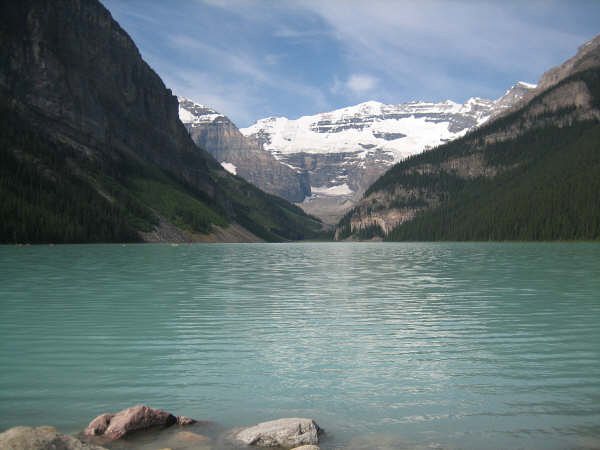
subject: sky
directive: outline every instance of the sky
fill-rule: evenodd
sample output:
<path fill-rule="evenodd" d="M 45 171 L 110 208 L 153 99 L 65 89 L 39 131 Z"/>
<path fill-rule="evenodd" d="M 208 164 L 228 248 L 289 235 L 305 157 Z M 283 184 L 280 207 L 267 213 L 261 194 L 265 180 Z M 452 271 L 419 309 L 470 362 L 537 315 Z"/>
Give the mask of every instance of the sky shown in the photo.
<path fill-rule="evenodd" d="M 415 100 L 463 102 L 471 97 L 498 98 L 517 81 L 536 82 L 543 72 L 574 55 L 578 47 L 600 32 L 600 0 L 419 0 L 117 0 L 101 0 L 136 43 L 143 57 L 174 93 L 211 107 L 228 116 L 241 128 L 265 117 L 280 116 L 295 118 L 374 100 L 386 103 L 400 103 Z"/>

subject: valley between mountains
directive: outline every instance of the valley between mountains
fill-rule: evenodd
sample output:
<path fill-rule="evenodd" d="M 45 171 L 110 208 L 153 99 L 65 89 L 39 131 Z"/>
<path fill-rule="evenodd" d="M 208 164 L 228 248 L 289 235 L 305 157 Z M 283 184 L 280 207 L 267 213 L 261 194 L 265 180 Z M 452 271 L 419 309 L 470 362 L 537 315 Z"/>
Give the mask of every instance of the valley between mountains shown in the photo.
<path fill-rule="evenodd" d="M 0 241 L 4 243 L 101 242 L 219 242 L 286 241 L 309 239 L 466 240 L 543 240 L 600 239 L 600 36 L 583 45 L 574 57 L 545 73 L 537 85 L 519 81 L 496 100 L 473 97 L 461 105 L 450 100 L 438 103 L 424 101 L 390 104 L 370 101 L 328 112 L 296 118 L 268 117 L 240 130 L 227 116 L 196 99 L 176 97 L 141 57 L 134 42 L 98 1 L 65 0 L 56 8 L 41 0 L 25 0 L 16 5 L 3 3 L 0 12 L 5 19 L 0 25 L 0 111 L 2 132 L 0 136 Z"/>
<path fill-rule="evenodd" d="M 418 101 L 394 105 L 389 105 L 371 101 L 329 112 L 292 119 L 277 117 L 261 119 L 249 127 L 239 130 L 225 115 L 191 100 L 180 98 L 180 117 L 197 145 L 207 150 L 225 167 L 268 192 L 283 197 L 330 224 L 335 224 L 345 212 L 358 202 L 368 187 L 391 166 L 407 157 L 433 148 L 461 136 L 513 106 L 534 89 L 535 85 L 519 82 L 497 100 L 471 98 L 463 104 L 448 101 L 437 103 Z"/>

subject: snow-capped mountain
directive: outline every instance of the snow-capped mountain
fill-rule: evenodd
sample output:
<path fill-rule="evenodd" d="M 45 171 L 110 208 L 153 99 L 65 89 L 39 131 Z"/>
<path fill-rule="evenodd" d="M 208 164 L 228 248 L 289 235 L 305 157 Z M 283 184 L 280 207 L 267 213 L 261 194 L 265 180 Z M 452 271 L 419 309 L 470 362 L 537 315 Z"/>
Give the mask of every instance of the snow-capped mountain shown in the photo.
<path fill-rule="evenodd" d="M 463 104 L 448 101 L 437 103 L 418 101 L 392 105 L 371 101 L 329 112 L 292 119 L 281 117 L 272 117 L 259 120 L 254 125 L 240 130 L 244 135 L 255 139 L 279 160 L 299 171 L 307 171 L 312 193 L 301 205 L 307 211 L 333 223 L 360 198 L 369 185 L 395 163 L 402 159 L 462 136 L 470 130 L 515 105 L 528 92 L 536 86 L 520 81 L 497 100 L 471 98 Z"/>
<path fill-rule="evenodd" d="M 185 124 L 193 128 L 200 127 L 207 124 L 211 124 L 217 121 L 223 121 L 228 120 L 226 117 L 208 106 L 197 103 L 183 97 L 178 97 L 179 105 L 179 119 Z"/>
<path fill-rule="evenodd" d="M 538 85 L 520 81 L 504 93 L 505 94 L 494 102 L 492 117 L 497 115 L 508 109 L 509 109 L 521 102 L 525 98 L 534 92 Z"/>
<path fill-rule="evenodd" d="M 196 145 L 206 150 L 214 156 L 226 170 L 233 174 L 238 175 L 267 192 L 294 202 L 300 202 L 307 196 L 311 195 L 310 188 L 304 171 L 292 168 L 275 158 L 270 152 L 263 150 L 255 138 L 243 136 L 233 122 L 224 115 L 207 106 L 199 104 L 183 97 L 179 97 L 179 116 Z"/>

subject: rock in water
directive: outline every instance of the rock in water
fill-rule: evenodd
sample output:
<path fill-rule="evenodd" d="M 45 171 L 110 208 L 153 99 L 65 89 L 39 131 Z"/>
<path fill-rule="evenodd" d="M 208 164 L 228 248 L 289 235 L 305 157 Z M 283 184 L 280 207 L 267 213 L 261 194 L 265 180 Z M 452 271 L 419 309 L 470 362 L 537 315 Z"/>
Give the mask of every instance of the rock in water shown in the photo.
<path fill-rule="evenodd" d="M 322 431 L 313 419 L 299 418 L 285 418 L 277 420 L 261 423 L 252 427 L 246 428 L 240 431 L 235 434 L 235 439 L 249 445 L 253 445 L 263 447 L 278 447 L 292 448 L 304 445 L 314 445 L 319 443 L 319 435 Z"/>
<path fill-rule="evenodd" d="M 112 418 L 116 415 L 113 414 L 106 413 L 99 416 L 92 420 L 86 429 L 84 434 L 95 436 L 104 434 L 108 427 Z"/>
<path fill-rule="evenodd" d="M 192 432 L 188 431 L 179 431 L 174 435 L 173 439 L 180 443 L 205 443 L 211 440 L 206 436 Z"/>
<path fill-rule="evenodd" d="M 319 447 L 315 445 L 302 445 L 304 446 L 297 447 L 291 450 L 320 450 L 320 447 Z"/>
<path fill-rule="evenodd" d="M 160 426 L 167 427 L 175 424 L 186 425 L 195 424 L 195 420 L 181 416 L 177 417 L 170 413 L 163 410 L 155 409 L 142 405 L 138 405 L 113 414 L 103 414 L 93 419 L 83 433 L 89 436 L 104 436 L 112 440 L 121 438 L 131 432 Z"/>
<path fill-rule="evenodd" d="M 84 443 L 73 437 L 58 433 L 56 429 L 52 427 L 45 426 L 33 428 L 20 426 L 12 428 L 0 434 L 0 449 L 5 450 L 108 450 L 103 447 Z"/>
<path fill-rule="evenodd" d="M 178 426 L 179 425 L 185 426 L 187 425 L 191 425 L 196 423 L 198 422 L 194 419 L 189 418 L 184 416 L 177 416 L 176 418 Z"/>

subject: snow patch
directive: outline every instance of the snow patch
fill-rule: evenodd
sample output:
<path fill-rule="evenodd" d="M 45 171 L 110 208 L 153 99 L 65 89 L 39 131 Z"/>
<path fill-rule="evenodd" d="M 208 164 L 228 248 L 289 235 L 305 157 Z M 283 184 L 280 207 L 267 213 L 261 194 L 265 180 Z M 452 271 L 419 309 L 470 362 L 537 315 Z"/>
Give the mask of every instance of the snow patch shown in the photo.
<path fill-rule="evenodd" d="M 221 162 L 221 166 L 228 172 L 234 175 L 237 175 L 237 168 L 234 164 L 227 162 Z"/>
<path fill-rule="evenodd" d="M 490 116 L 495 105 L 494 101 L 473 97 L 463 104 L 447 100 L 439 103 L 420 101 L 416 101 L 399 104 L 386 104 L 374 101 L 370 101 L 324 113 L 292 119 L 281 117 L 271 117 L 259 120 L 254 124 L 240 130 L 245 136 L 267 136 L 264 148 L 280 160 L 287 155 L 302 153 L 315 154 L 352 153 L 355 157 L 364 159 L 377 152 L 381 152 L 392 157 L 391 164 L 409 156 L 464 135 L 467 129 L 485 122 Z M 385 135 L 390 133 L 406 135 L 401 139 L 385 140 Z M 457 128 L 456 124 L 466 123 L 463 129 Z M 471 121 L 471 126 L 466 125 Z"/>
<path fill-rule="evenodd" d="M 183 108 L 180 103 L 179 108 L 179 117 L 182 123 L 190 123 L 194 122 L 195 117 L 191 112 L 184 108 Z"/>
<path fill-rule="evenodd" d="M 183 97 L 178 97 L 179 107 L 178 111 L 179 113 L 179 117 L 182 123 L 194 125 L 211 123 L 220 118 L 226 118 L 224 116 L 208 106 L 196 103 Z"/>
<path fill-rule="evenodd" d="M 317 123 L 325 121 L 330 122 L 334 120 L 328 117 L 305 117 L 295 120 L 280 118 L 265 120 L 240 131 L 247 136 L 262 133 L 269 135 L 270 142 L 264 144 L 264 149 L 277 156 L 299 153 L 317 154 L 340 153 L 356 153 L 357 157 L 365 158 L 377 150 L 392 155 L 394 162 L 410 155 L 421 152 L 426 146 L 434 147 L 446 140 L 452 139 L 460 135 L 455 131 L 450 131 L 450 119 L 440 118 L 433 120 L 414 110 L 416 105 L 412 104 L 408 113 L 395 113 L 401 118 L 387 118 L 391 113 L 357 123 L 350 127 L 343 123 L 341 131 L 329 132 L 321 132 L 315 131 Z M 404 134 L 403 139 L 387 140 L 383 138 L 384 133 Z M 443 109 L 454 110 L 463 105 L 446 104 Z M 479 115 L 475 115 L 475 120 L 479 121 Z"/>
<path fill-rule="evenodd" d="M 533 89 L 537 88 L 537 84 L 528 83 L 523 81 L 520 81 L 516 84 L 519 85 L 520 85 L 528 89 Z"/>
<path fill-rule="evenodd" d="M 329 187 L 325 186 L 315 187 L 311 186 L 311 192 L 314 194 L 328 196 L 335 196 L 350 195 L 354 193 L 350 188 L 347 183 L 342 184 Z"/>

